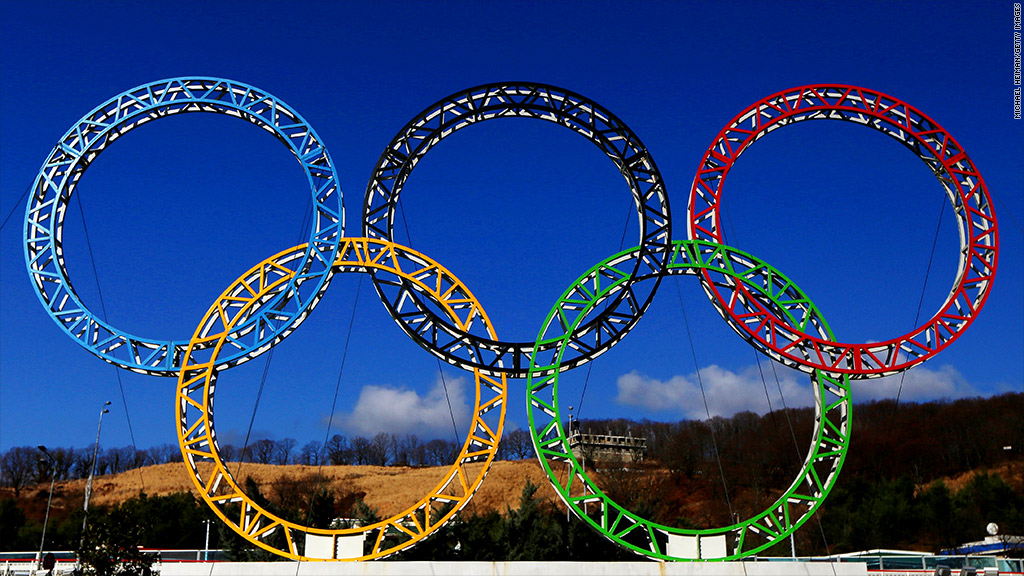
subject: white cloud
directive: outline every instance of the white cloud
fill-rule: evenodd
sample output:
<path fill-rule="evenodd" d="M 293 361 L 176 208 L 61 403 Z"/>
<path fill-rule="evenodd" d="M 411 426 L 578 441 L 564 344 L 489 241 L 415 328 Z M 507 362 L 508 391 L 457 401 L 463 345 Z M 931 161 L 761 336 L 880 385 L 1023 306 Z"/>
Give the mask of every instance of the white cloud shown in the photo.
<path fill-rule="evenodd" d="M 730 416 L 738 412 L 747 411 L 763 414 L 769 410 L 758 366 L 750 366 L 738 372 L 733 372 L 713 364 L 700 370 L 700 381 L 695 372 L 686 376 L 677 375 L 665 381 L 650 378 L 635 371 L 621 376 L 617 379 L 618 393 L 616 400 L 621 405 L 633 406 L 657 412 L 675 412 L 692 419 L 706 419 L 708 410 L 712 416 Z M 786 368 L 776 367 L 779 380 L 777 385 L 770 367 L 763 365 L 772 409 L 782 409 L 782 400 L 779 396 L 780 385 L 786 406 L 792 407 L 813 405 L 813 394 L 810 387 L 810 377 Z M 700 388 L 699 381 L 703 382 L 708 408 L 706 412 Z"/>
<path fill-rule="evenodd" d="M 448 438 L 452 436 L 452 413 L 458 425 L 460 433 L 465 434 L 471 412 L 467 397 L 468 383 L 464 377 L 449 378 L 445 379 L 451 404 L 450 412 L 442 381 L 439 377 L 430 391 L 422 397 L 417 391 L 399 387 L 368 385 L 363 387 L 352 411 L 335 415 L 334 423 L 348 434 L 370 437 L 380 432 L 391 432 L 397 434 L 414 434 L 421 438 Z"/>
<path fill-rule="evenodd" d="M 897 375 L 851 382 L 853 402 L 864 402 L 882 399 L 895 399 L 899 391 L 901 401 L 916 402 L 991 395 L 973 386 L 953 365 L 942 365 L 935 369 L 919 366 Z M 637 407 L 654 412 L 670 412 L 692 419 L 707 419 L 696 373 L 674 376 L 664 382 L 633 371 L 619 377 L 617 381 L 618 393 L 616 402 L 621 405 Z M 758 366 L 749 366 L 737 372 L 712 365 L 699 370 L 711 416 L 730 416 L 738 412 L 747 411 L 763 414 L 769 412 Z M 779 381 L 777 386 L 770 366 L 762 364 L 770 398 L 772 409 L 782 409 L 782 400 L 779 396 L 779 385 L 787 407 L 813 406 L 813 393 L 810 387 L 810 376 L 792 369 L 774 365 Z"/>
<path fill-rule="evenodd" d="M 881 399 L 895 399 L 900 389 L 900 384 L 902 379 L 901 401 L 926 401 L 942 399 L 953 399 L 988 395 L 975 388 L 953 365 L 943 365 L 935 369 L 920 365 L 903 373 L 876 379 L 853 381 L 852 386 L 854 402 L 860 402 Z"/>

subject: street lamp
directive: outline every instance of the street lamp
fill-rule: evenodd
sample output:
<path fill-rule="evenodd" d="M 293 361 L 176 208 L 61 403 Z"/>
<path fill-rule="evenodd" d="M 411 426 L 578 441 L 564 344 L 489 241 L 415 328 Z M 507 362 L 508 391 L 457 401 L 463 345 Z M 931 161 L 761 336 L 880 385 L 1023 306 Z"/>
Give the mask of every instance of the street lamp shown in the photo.
<path fill-rule="evenodd" d="M 38 449 L 48 458 L 51 471 L 51 482 L 45 516 L 39 552 L 37 556 L 37 569 L 40 569 L 42 565 L 42 557 L 45 541 L 45 537 L 47 526 L 55 479 L 56 463 L 52 455 L 47 450 L 45 446 L 39 444 Z"/>
<path fill-rule="evenodd" d="M 100 432 L 102 424 L 103 414 L 110 412 L 106 407 L 110 405 L 111 401 L 106 401 L 101 409 L 99 416 L 99 420 L 92 462 L 85 490 L 84 501 L 84 513 L 81 539 L 80 546 L 84 545 L 85 532 L 87 523 L 89 502 L 91 494 L 94 475 L 97 461 Z"/>
<path fill-rule="evenodd" d="M 204 561 L 209 562 L 209 547 L 210 527 L 214 524 L 213 520 L 205 519 L 203 521 L 206 526 L 206 534 L 204 554 Z"/>

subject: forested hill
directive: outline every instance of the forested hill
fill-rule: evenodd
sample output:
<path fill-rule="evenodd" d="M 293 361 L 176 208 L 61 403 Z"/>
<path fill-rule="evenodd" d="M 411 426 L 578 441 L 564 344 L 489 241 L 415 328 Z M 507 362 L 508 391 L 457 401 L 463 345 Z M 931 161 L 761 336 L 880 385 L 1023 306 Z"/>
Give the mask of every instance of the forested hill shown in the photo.
<path fill-rule="evenodd" d="M 997 522 L 1003 534 L 1024 534 L 1024 393 L 1010 393 L 992 397 L 916 403 L 888 400 L 854 405 L 849 451 L 834 490 L 815 519 L 797 534 L 797 546 L 804 554 L 884 548 L 936 550 L 984 538 L 986 523 Z M 729 525 L 728 518 L 766 510 L 794 479 L 809 450 L 814 421 L 813 407 L 764 414 L 740 413 L 729 418 L 671 423 L 623 420 L 582 420 L 581 431 L 647 437 L 648 475 L 610 474 L 603 489 L 668 524 L 704 527 Z"/>
<path fill-rule="evenodd" d="M 885 400 L 853 405 L 851 446 L 842 475 L 889 480 L 907 476 L 919 484 L 981 468 L 991 468 L 1007 461 L 1020 458 L 1024 447 L 1024 393 L 1008 393 L 999 396 L 919 403 Z M 606 420 L 581 420 L 582 432 L 607 433 L 647 437 L 647 457 L 670 469 L 691 473 L 713 452 L 712 430 L 728 475 L 730 467 L 736 467 L 735 476 L 767 474 L 767 469 L 782 463 L 802 461 L 808 450 L 814 419 L 814 408 L 808 407 L 759 415 L 747 412 L 708 421 L 683 421 L 672 423 L 620 419 Z"/>
<path fill-rule="evenodd" d="M 986 523 L 997 522 L 1003 534 L 1024 534 L 1024 393 L 924 403 L 884 401 L 854 405 L 850 449 L 834 489 L 817 514 L 795 535 L 798 554 L 809 555 L 881 548 L 937 550 L 984 537 Z M 648 450 L 644 461 L 627 465 L 593 462 L 587 468 L 605 491 L 626 508 L 668 525 L 699 528 L 729 525 L 733 516 L 747 517 L 769 507 L 795 479 L 808 452 L 814 420 L 812 407 L 762 414 L 745 413 L 704 421 L 659 422 L 622 420 L 581 420 L 581 431 L 646 437 Z M 452 447 L 443 442 L 381 434 L 370 439 L 335 436 L 325 448 L 311 443 L 294 452 L 295 441 L 259 440 L 265 464 L 247 463 L 240 481 L 272 505 L 298 518 L 312 513 L 302 507 L 314 499 L 293 497 L 311 486 L 326 486 L 329 493 L 315 500 L 328 507 L 315 513 L 326 518 L 353 517 L 372 508 L 384 513 L 387 506 L 374 491 L 397 492 L 397 488 L 382 488 L 385 477 L 395 485 L 424 494 Z M 183 467 L 166 447 L 151 450 L 107 449 L 100 452 L 115 460 L 101 467 L 94 502 L 99 514 L 120 509 L 119 523 L 136 516 L 140 524 L 152 523 L 153 511 L 174 525 L 161 532 L 150 526 L 145 547 L 192 547 L 202 545 L 202 520 L 213 514 L 194 498 Z M 531 551 L 518 559 L 556 559 L 567 553 L 566 543 L 583 537 L 575 524 L 565 525 L 566 514 L 533 458 L 527 433 L 515 429 L 502 438 L 501 458 L 514 461 L 495 467 L 478 496 L 460 516 L 460 522 L 487 524 L 488 534 L 505 534 L 503 526 L 525 521 L 513 512 L 523 504 L 527 485 L 540 486 L 530 494 L 530 519 L 559 544 Z M 0 494 L 0 549 L 38 542 L 52 470 L 30 447 L 14 447 L 4 453 Z M 72 458 L 56 472 L 57 481 L 47 540 L 77 542 L 84 480 L 75 479 L 81 466 Z M 136 471 L 112 473 L 127 462 L 150 466 L 157 456 L 168 463 L 144 469 L 169 482 L 146 480 Z M 435 554 L 448 558 L 452 553 L 439 538 Z M 465 539 L 460 558 L 475 559 Z M 769 553 L 787 554 L 789 546 L 776 546 Z M 417 554 L 433 555 L 431 546 L 421 545 Z M 78 455 L 82 450 L 64 449 L 63 454 Z M 481 550 L 501 544 L 480 542 Z M 225 546 L 234 537 L 225 532 Z M 140 487 L 149 495 L 139 499 Z M 619 553 L 609 547 L 608 558 Z"/>

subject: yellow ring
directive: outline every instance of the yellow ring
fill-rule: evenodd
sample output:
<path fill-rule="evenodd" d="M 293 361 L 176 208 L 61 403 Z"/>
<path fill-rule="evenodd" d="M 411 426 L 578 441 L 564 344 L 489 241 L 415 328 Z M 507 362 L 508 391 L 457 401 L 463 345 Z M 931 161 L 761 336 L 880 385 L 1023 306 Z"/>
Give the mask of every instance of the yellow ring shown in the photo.
<path fill-rule="evenodd" d="M 235 324 L 256 314 L 273 314 L 259 308 L 296 275 L 284 265 L 303 255 L 305 244 L 275 254 L 252 268 L 230 286 L 209 309 L 189 342 L 179 375 L 175 405 L 180 449 L 198 492 L 215 513 L 237 533 L 257 546 L 292 559 L 317 561 L 374 559 L 390 555 L 423 539 L 453 517 L 471 499 L 492 464 L 504 423 L 507 388 L 504 374 L 498 381 L 474 370 L 476 392 L 473 421 L 459 456 L 435 488 L 411 507 L 387 519 L 368 526 L 343 529 L 320 529 L 303 526 L 272 514 L 245 495 L 220 457 L 213 424 L 213 397 L 218 369 L 217 358 Z M 470 291 L 445 268 L 424 255 L 391 242 L 365 238 L 341 238 L 333 271 L 386 271 L 412 283 L 415 290 L 429 297 L 465 332 L 475 320 L 484 321 L 491 339 L 498 339 L 485 312 Z M 352 550 L 355 540 L 364 547 L 367 535 L 372 535 L 369 552 L 339 558 L 339 550 Z M 482 416 L 493 409 L 500 409 L 497 429 L 491 429 Z M 464 465 L 483 461 L 483 468 L 471 480 Z M 213 470 L 206 476 L 199 471 L 198 462 L 212 462 Z M 283 532 L 283 549 L 269 542 L 271 536 Z M 317 550 L 317 557 L 306 554 L 309 549 Z"/>

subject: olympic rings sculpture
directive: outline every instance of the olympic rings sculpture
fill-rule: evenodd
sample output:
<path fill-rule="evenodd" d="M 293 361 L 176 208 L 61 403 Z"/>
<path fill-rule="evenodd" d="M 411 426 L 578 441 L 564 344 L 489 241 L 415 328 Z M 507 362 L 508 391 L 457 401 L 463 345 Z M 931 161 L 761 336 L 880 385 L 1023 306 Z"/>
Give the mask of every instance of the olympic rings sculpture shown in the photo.
<path fill-rule="evenodd" d="M 317 558 L 309 549 L 321 550 L 321 557 L 336 559 L 340 539 L 356 545 L 356 553 L 347 559 L 371 559 L 386 556 L 418 542 L 453 517 L 476 493 L 494 458 L 503 427 L 507 390 L 505 377 L 494 380 L 475 370 L 476 400 L 469 435 L 455 461 L 438 485 L 428 495 L 401 513 L 368 526 L 329 530 L 298 525 L 272 513 L 244 493 L 219 455 L 214 429 L 212 408 L 219 354 L 235 324 L 275 292 L 285 289 L 295 273 L 287 268 L 289 261 L 300 259 L 306 247 L 300 245 L 265 260 L 238 279 L 210 308 L 191 340 L 179 377 L 177 411 L 179 441 L 195 484 L 204 500 L 233 529 L 265 549 L 296 559 Z M 489 326 L 489 319 L 477 300 L 452 273 L 425 256 L 396 244 L 373 239 L 344 238 L 333 268 L 335 272 L 363 272 L 381 276 L 380 283 L 408 294 L 411 289 L 427 296 L 449 316 L 455 324 L 464 328 L 477 319 Z M 283 537 L 276 548 L 267 538 L 279 530 Z M 197 464 L 213 461 L 214 469 L 205 475 Z M 477 462 L 484 464 L 471 474 L 466 465 Z M 497 408 L 496 423 L 486 415 Z M 363 544 L 369 535 L 370 546 L 364 553 Z"/>
<path fill-rule="evenodd" d="M 632 275 L 626 282 L 632 284 L 632 276 L 647 276 L 665 267 L 672 230 L 669 204 L 660 172 L 640 139 L 619 119 L 599 105 L 577 94 L 551 86 L 536 84 L 497 84 L 477 87 L 455 94 L 432 105 L 407 124 L 385 149 L 369 182 L 364 202 L 363 229 L 366 236 L 394 240 L 393 227 L 398 196 L 412 169 L 427 152 L 443 138 L 470 125 L 490 119 L 516 117 L 541 119 L 567 127 L 597 145 L 615 164 L 630 187 L 639 216 L 641 249 L 632 262 Z M 533 354 L 551 352 L 550 348 L 535 350 L 534 343 L 506 343 L 456 329 L 413 297 L 418 313 L 408 316 L 391 313 L 404 331 L 444 361 L 466 369 L 479 368 L 492 375 L 501 374 L 524 379 Z M 574 346 L 565 362 L 566 370 L 585 363 L 611 347 L 637 322 L 652 300 L 661 278 L 657 276 L 644 295 L 623 291 L 619 298 L 573 335 Z M 634 297 L 625 301 L 621 298 L 628 293 Z"/>
<path fill-rule="evenodd" d="M 54 321 L 78 343 L 103 360 L 130 371 L 160 376 L 177 375 L 186 342 L 134 336 L 99 319 L 80 299 L 70 281 L 63 257 L 62 228 L 66 210 L 79 179 L 99 154 L 127 132 L 156 119 L 182 113 L 211 112 L 245 119 L 274 135 L 291 150 L 304 169 L 312 192 L 314 215 L 306 252 L 298 265 L 301 272 L 291 282 L 291 291 L 284 291 L 267 307 L 282 317 L 279 322 L 268 322 L 265 315 L 257 315 L 237 327 L 231 340 L 233 350 L 223 356 L 224 367 L 234 366 L 254 357 L 276 343 L 302 322 L 326 289 L 340 237 L 345 233 L 340 189 L 332 162 L 317 133 L 297 112 L 273 96 L 246 84 L 213 78 L 181 78 L 150 83 L 118 95 L 94 109 L 67 132 L 44 163 L 34 183 L 24 224 L 24 251 L 30 277 L 38 297 Z M 288 302 L 281 301 L 285 294 L 295 294 Z"/>
<path fill-rule="evenodd" d="M 722 190 L 728 172 L 745 149 L 771 131 L 794 122 L 816 119 L 833 119 L 858 123 L 889 135 L 914 152 L 934 172 L 954 208 L 960 239 L 959 265 L 954 285 L 939 311 L 918 328 L 902 336 L 871 344 L 833 344 L 785 323 L 771 324 L 769 331 L 747 340 L 756 348 L 787 365 L 808 372 L 816 368 L 868 378 L 894 374 L 927 360 L 953 342 L 973 321 L 986 300 L 996 272 L 998 256 L 998 226 L 986 184 L 965 151 L 948 132 L 923 113 L 908 104 L 879 92 L 856 87 L 829 85 L 798 88 L 767 96 L 740 113 L 719 133 L 701 161 L 691 190 L 687 221 L 689 238 L 722 242 L 722 234 L 718 224 Z M 702 272 L 702 283 L 706 286 L 710 279 Z"/>
<path fill-rule="evenodd" d="M 819 507 L 836 481 L 848 447 L 852 407 L 848 375 L 831 375 L 816 369 L 813 377 L 816 415 L 811 447 L 795 480 L 772 505 L 760 513 L 727 527 L 703 530 L 680 529 L 651 522 L 627 510 L 607 496 L 588 475 L 571 448 L 563 423 L 558 395 L 561 351 L 571 346 L 570 332 L 608 295 L 622 289 L 623 281 L 599 282 L 603 278 L 625 277 L 619 266 L 634 253 L 636 249 L 614 255 L 585 272 L 563 295 L 559 302 L 575 302 L 582 307 L 563 335 L 553 340 L 558 353 L 552 365 L 530 365 L 528 417 L 537 454 L 555 490 L 575 514 L 611 540 L 634 551 L 658 559 L 679 559 L 732 560 L 759 552 L 795 531 Z M 779 315 L 796 325 L 815 327 L 827 340 L 833 337 L 816 308 L 799 288 L 779 272 L 753 256 L 717 243 L 698 241 L 676 241 L 666 274 L 704 274 L 717 278 L 709 286 L 719 300 L 730 303 L 727 311 L 719 310 L 739 333 L 734 316 L 764 322 Z M 554 466 L 565 463 L 569 469 L 564 473 L 555 472 Z M 553 317 L 560 312 L 557 304 L 548 315 Z"/>
<path fill-rule="evenodd" d="M 961 335 L 981 310 L 991 289 L 998 263 L 998 226 L 985 182 L 961 146 L 938 124 L 906 103 L 876 91 L 844 85 L 809 85 L 768 95 L 737 115 L 715 138 L 698 167 L 689 195 L 686 241 L 672 240 L 668 193 L 653 159 L 638 137 L 611 112 L 583 96 L 553 86 L 519 83 L 482 85 L 441 99 L 409 122 L 383 150 L 363 198 L 363 238 L 345 238 L 342 196 L 332 161 L 316 132 L 292 108 L 264 91 L 235 81 L 196 77 L 156 81 L 122 93 L 93 110 L 64 135 L 38 173 L 26 212 L 23 246 L 29 275 L 43 307 L 68 336 L 103 360 L 130 371 L 178 378 L 175 406 L 181 452 L 199 494 L 223 521 L 250 542 L 285 557 L 308 560 L 380 559 L 417 543 L 453 518 L 479 488 L 492 462 L 503 430 L 508 378 L 526 378 L 529 421 L 535 450 L 558 495 L 575 514 L 613 542 L 658 560 L 711 561 L 738 559 L 766 549 L 792 533 L 816 511 L 835 483 L 848 450 L 852 421 L 852 380 L 896 374 L 934 356 Z M 476 391 L 473 424 L 458 456 L 438 485 L 405 511 L 369 526 L 328 529 L 306 526 L 278 517 L 245 494 L 220 456 L 214 425 L 214 395 L 218 371 L 249 361 L 287 337 L 317 305 L 335 272 L 367 273 L 396 324 L 423 348 L 448 363 L 473 372 Z M 610 499 L 589 476 L 570 448 L 558 397 L 560 374 L 596 358 L 620 341 L 644 314 L 665 276 L 697 275 L 714 308 L 742 338 L 773 359 L 812 374 L 817 424 L 802 468 L 789 487 L 768 509 L 730 526 L 701 530 L 682 530 L 643 518 Z M 86 308 L 72 286 L 63 259 L 62 226 L 69 199 L 89 163 L 114 140 L 140 125 L 167 115 L 209 111 L 246 119 L 279 138 L 302 164 L 312 192 L 314 216 L 308 242 L 269 257 L 240 276 L 212 305 L 188 341 L 136 337 L 110 325 Z M 954 208 L 960 235 L 960 263 L 951 293 L 932 318 L 908 334 L 873 344 L 839 344 L 820 311 L 792 280 L 755 256 L 725 245 L 718 221 L 724 181 L 735 160 L 755 141 L 786 124 L 811 119 L 846 120 L 874 128 L 902 142 L 934 171 Z M 616 165 L 633 193 L 640 225 L 640 245 L 611 256 L 590 268 L 558 298 L 533 343 L 501 342 L 481 305 L 463 283 L 435 260 L 392 241 L 397 199 L 413 167 L 443 138 L 476 122 L 503 117 L 537 118 L 565 126 L 597 145 Z M 569 468 L 563 478 L 552 469 L 563 464 Z"/>

